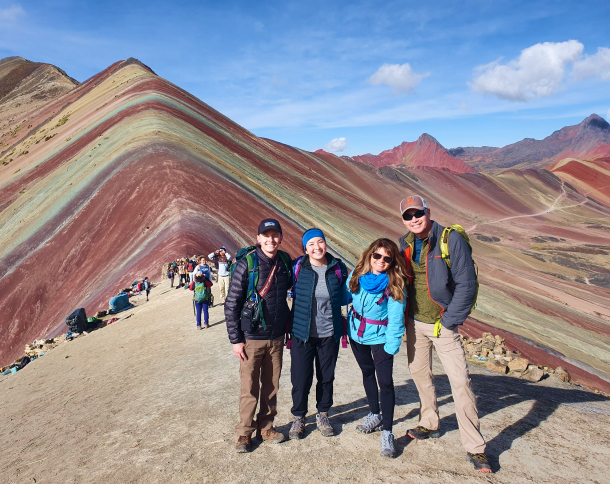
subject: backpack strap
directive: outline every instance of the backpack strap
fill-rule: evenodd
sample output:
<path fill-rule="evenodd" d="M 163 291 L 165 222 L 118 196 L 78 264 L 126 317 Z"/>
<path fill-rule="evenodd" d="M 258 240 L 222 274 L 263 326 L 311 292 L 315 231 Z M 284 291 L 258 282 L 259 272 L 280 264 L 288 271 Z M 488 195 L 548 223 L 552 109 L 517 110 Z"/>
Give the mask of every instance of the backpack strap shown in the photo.
<path fill-rule="evenodd" d="M 449 239 L 450 233 L 454 230 L 454 226 L 450 226 L 443 229 L 439 242 L 439 246 L 441 253 L 442 258 L 446 264 L 449 269 L 451 268 L 451 263 L 449 251 Z"/>

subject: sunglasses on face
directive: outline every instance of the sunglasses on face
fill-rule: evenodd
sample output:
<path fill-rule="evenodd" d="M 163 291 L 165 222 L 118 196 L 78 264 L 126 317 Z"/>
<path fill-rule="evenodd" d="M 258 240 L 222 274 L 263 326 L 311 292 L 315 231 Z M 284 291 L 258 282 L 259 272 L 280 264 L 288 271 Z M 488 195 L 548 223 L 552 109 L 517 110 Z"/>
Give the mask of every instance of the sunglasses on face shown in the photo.
<path fill-rule="evenodd" d="M 415 212 L 410 214 L 405 212 L 403 215 L 403 219 L 406 221 L 410 221 L 414 218 L 418 218 L 418 219 L 422 217 L 427 214 L 427 209 L 424 208 L 423 210 L 419 210 Z"/>
<path fill-rule="evenodd" d="M 389 264 L 392 263 L 393 260 L 394 259 L 388 256 L 382 256 L 382 254 L 377 253 L 373 253 L 372 256 L 375 260 L 383 259 L 384 262 Z"/>

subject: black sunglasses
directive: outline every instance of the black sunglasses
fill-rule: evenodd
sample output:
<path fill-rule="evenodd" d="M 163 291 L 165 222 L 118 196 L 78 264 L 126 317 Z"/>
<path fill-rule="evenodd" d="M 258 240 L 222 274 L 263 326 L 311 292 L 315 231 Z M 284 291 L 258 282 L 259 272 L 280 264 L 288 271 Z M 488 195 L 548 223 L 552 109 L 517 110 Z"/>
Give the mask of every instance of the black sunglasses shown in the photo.
<path fill-rule="evenodd" d="M 414 218 L 418 218 L 418 219 L 422 217 L 427 214 L 427 210 L 425 207 L 423 210 L 419 210 L 411 214 L 407 213 L 403 213 L 403 219 L 406 221 L 410 221 Z"/>
<path fill-rule="evenodd" d="M 373 253 L 372 255 L 373 259 L 378 260 L 382 258 L 384 262 L 389 264 L 393 262 L 393 258 L 392 258 L 388 256 L 382 256 L 381 254 L 377 253 Z"/>

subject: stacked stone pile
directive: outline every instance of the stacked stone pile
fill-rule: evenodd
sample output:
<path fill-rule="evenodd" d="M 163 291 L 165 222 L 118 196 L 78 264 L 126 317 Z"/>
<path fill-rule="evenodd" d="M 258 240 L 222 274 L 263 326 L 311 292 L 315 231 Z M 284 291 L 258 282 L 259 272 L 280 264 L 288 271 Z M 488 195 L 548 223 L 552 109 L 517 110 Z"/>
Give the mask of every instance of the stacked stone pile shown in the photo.
<path fill-rule="evenodd" d="M 481 338 L 474 339 L 464 335 L 460 335 L 465 351 L 470 361 L 478 363 L 485 363 L 486 367 L 490 370 L 516 377 L 526 379 L 533 382 L 538 382 L 547 375 L 553 374 L 558 378 L 565 382 L 570 382 L 570 376 L 568 372 L 565 368 L 561 367 L 554 369 L 544 366 L 540 366 L 532 364 L 526 359 L 520 356 L 518 352 L 512 352 L 505 345 L 505 339 L 497 335 L 494 336 L 490 333 L 483 333 Z"/>

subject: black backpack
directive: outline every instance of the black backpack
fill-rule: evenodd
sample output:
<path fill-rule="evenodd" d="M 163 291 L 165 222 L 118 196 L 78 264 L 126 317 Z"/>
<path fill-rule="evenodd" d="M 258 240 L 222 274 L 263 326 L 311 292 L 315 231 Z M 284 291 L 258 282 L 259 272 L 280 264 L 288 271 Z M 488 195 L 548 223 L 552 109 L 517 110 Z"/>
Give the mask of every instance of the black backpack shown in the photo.
<path fill-rule="evenodd" d="M 76 310 L 66 318 L 66 323 L 70 331 L 76 333 L 81 333 L 87 329 L 88 325 L 86 314 L 84 308 L 80 308 Z"/>

